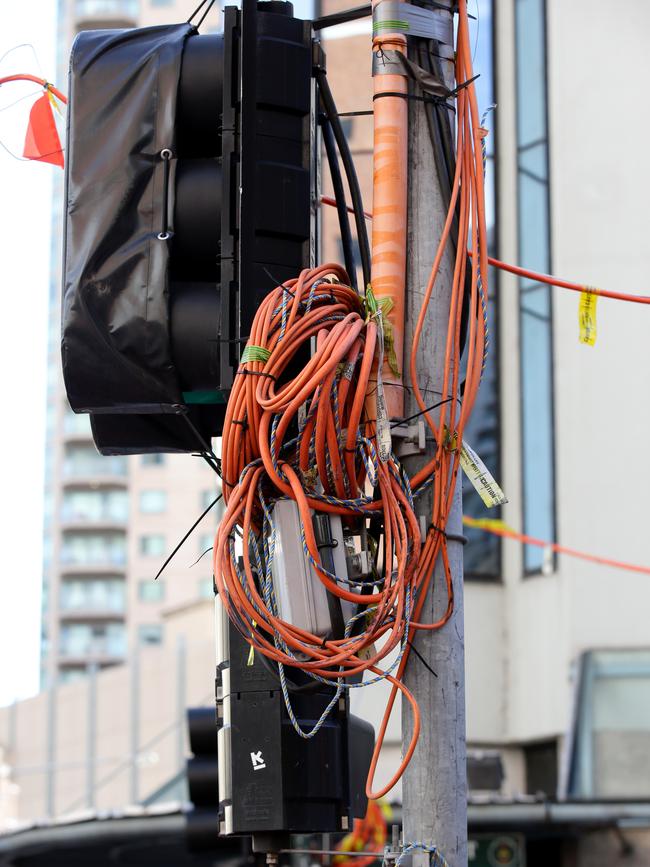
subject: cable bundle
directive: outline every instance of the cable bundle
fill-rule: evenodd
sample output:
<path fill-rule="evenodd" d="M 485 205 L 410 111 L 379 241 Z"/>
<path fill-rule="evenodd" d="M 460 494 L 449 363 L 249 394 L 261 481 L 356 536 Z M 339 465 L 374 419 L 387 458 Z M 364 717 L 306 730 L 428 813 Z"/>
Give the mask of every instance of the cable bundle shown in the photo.
<path fill-rule="evenodd" d="M 454 607 L 445 531 L 458 471 L 462 431 L 474 403 L 484 362 L 487 253 L 483 198 L 482 136 L 472 84 L 457 93 L 457 156 L 448 213 L 415 331 L 409 366 L 412 391 L 436 442 L 436 455 L 410 481 L 387 444 L 374 410 L 380 404 L 381 362 L 390 306 L 376 303 L 370 288 L 363 298 L 349 286 L 349 277 L 339 265 L 323 265 L 273 289 L 259 307 L 228 403 L 222 442 L 222 480 L 227 508 L 214 545 L 214 573 L 221 600 L 233 621 L 255 651 L 278 664 L 281 676 L 288 665 L 340 689 L 358 685 L 358 675 L 368 672 L 393 684 L 377 739 L 367 783 L 367 796 L 377 798 L 393 788 L 410 759 L 418 739 L 421 719 L 416 701 L 401 681 L 410 650 L 408 636 L 412 629 L 438 629 L 447 622 Z M 322 638 L 279 619 L 271 575 L 274 544 L 273 503 L 281 498 L 292 498 L 300 510 L 303 551 L 329 593 L 357 606 L 342 636 Z M 418 387 L 416 363 L 424 320 L 442 258 L 451 239 L 455 257 L 440 413 L 435 420 Z M 370 580 L 354 581 L 328 572 L 321 560 L 313 528 L 312 515 L 340 515 L 348 531 L 375 538 L 375 571 Z M 394 776 L 381 791 L 372 792 L 374 774 L 390 714 L 398 691 L 412 704 L 414 720 L 412 739 Z M 448 599 L 446 610 L 435 623 L 419 623 L 419 617 L 438 557 L 444 566 Z M 460 0 L 456 71 L 459 83 L 472 79 L 466 3 Z M 413 497 L 433 484 L 433 508 L 427 537 L 421 538 Z M 463 308 L 469 315 L 463 399 L 459 402 Z M 385 671 L 380 664 L 397 647 L 397 660 Z M 465 253 L 471 240 L 471 263 Z"/>

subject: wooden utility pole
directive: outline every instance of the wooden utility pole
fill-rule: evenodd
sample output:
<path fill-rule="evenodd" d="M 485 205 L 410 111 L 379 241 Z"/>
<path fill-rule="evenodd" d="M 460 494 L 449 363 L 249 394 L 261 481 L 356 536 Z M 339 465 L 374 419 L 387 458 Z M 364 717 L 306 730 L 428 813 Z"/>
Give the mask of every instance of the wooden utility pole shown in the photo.
<path fill-rule="evenodd" d="M 459 480 L 447 526 L 449 559 L 453 578 L 454 612 L 449 622 L 439 631 L 418 631 L 412 635 L 413 645 L 428 667 L 412 652 L 405 673 L 405 682 L 418 701 L 423 718 L 418 746 L 403 778 L 403 835 L 405 843 L 417 842 L 437 847 L 451 867 L 467 867 L 467 825 L 463 573 L 462 544 L 453 538 L 462 534 L 462 500 Z M 407 296 L 404 346 L 408 349 L 413 344 L 413 332 L 448 207 L 439 186 L 424 102 L 409 101 Z M 418 366 L 419 384 L 428 406 L 441 400 L 453 267 L 450 250 L 442 261 L 420 343 Z M 422 622 L 433 622 L 443 614 L 448 600 L 440 557 L 420 618 Z M 453 17 L 450 11 L 438 10 L 447 37 L 436 53 L 450 59 L 441 61 L 447 86 L 453 89 Z M 410 477 L 435 453 L 435 443 L 428 438 L 426 454 L 403 459 Z M 432 512 L 431 488 L 416 499 L 416 508 L 428 527 Z M 408 702 L 403 703 L 403 744 L 410 743 L 412 718 Z M 413 851 L 413 866 L 420 867 L 435 863 L 426 852 Z M 405 417 L 417 413 L 419 408 L 407 389 Z"/>

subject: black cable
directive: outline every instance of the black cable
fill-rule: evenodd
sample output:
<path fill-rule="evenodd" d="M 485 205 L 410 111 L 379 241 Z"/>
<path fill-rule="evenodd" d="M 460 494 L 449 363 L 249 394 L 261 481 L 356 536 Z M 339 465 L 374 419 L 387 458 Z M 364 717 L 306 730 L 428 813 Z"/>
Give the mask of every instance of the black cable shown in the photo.
<path fill-rule="evenodd" d="M 370 285 L 370 248 L 364 214 L 363 203 L 359 183 L 350 149 L 340 121 L 325 70 L 322 66 L 316 66 L 315 75 L 318 84 L 322 102 L 333 132 L 343 164 L 350 192 L 353 207 L 363 275 L 364 287 Z"/>
<path fill-rule="evenodd" d="M 335 140 L 331 125 L 326 114 L 321 114 L 319 120 L 322 129 L 323 139 L 331 176 L 338 217 L 340 233 L 346 271 L 348 272 L 352 288 L 357 289 L 356 269 L 354 260 L 352 235 L 345 197 L 345 193 L 336 150 Z"/>
<path fill-rule="evenodd" d="M 211 510 L 222 497 L 222 494 L 219 494 L 204 511 L 185 534 L 165 561 L 154 578 L 154 581 L 158 579 L 166 567 L 187 539 L 203 519 Z"/>
<path fill-rule="evenodd" d="M 327 15 L 319 17 L 312 22 L 312 28 L 316 31 L 329 27 L 352 21 L 358 20 L 365 17 L 369 17 L 372 13 L 372 8 L 370 3 L 365 5 L 356 7 Z"/>
<path fill-rule="evenodd" d="M 210 8 L 213 4 L 214 0 L 201 0 L 201 1 L 192 13 L 188 19 L 187 22 L 189 25 L 192 21 L 206 4 L 209 3 Z M 199 27 L 196 24 L 195 27 Z M 206 12 L 203 17 L 205 17 Z"/>

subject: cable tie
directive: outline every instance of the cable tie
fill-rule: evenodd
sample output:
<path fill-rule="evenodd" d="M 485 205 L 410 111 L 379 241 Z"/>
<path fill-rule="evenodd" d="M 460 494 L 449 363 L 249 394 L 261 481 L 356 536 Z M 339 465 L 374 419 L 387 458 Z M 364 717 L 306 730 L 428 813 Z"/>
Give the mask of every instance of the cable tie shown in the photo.
<path fill-rule="evenodd" d="M 449 110 L 454 112 L 456 111 L 455 106 L 447 102 L 446 98 L 429 95 L 420 95 L 389 91 L 388 91 L 378 93 L 373 95 L 373 102 L 377 99 L 385 97 L 397 97 L 425 103 L 441 105 Z"/>
<path fill-rule="evenodd" d="M 322 542 L 316 546 L 318 551 L 324 548 L 328 548 L 333 549 L 338 547 L 338 539 L 333 539 L 329 542 Z"/>
<path fill-rule="evenodd" d="M 427 527 L 427 533 L 432 530 L 433 530 L 441 534 L 449 541 L 454 541 L 459 543 L 462 545 L 466 545 L 468 542 L 468 538 L 462 534 L 458 534 L 450 533 L 432 523 Z"/>
<path fill-rule="evenodd" d="M 267 372 L 261 371 L 253 371 L 245 369 L 239 369 L 236 371 L 236 375 L 247 375 L 262 376 L 267 377 L 271 379 L 275 382 L 277 382 L 277 378 L 273 375 Z"/>

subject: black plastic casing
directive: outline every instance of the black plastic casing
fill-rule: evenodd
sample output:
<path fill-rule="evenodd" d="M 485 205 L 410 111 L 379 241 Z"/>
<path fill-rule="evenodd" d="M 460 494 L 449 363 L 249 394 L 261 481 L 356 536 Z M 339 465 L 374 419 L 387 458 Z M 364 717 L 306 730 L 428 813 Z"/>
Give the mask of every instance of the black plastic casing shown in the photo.
<path fill-rule="evenodd" d="M 208 450 L 210 438 L 221 433 L 225 406 L 255 311 L 268 290 L 313 264 L 315 178 L 314 161 L 315 117 L 311 62 L 311 23 L 293 18 L 291 3 L 272 1 L 224 9 L 224 34 L 201 36 L 188 24 L 127 31 L 84 31 L 76 40 L 71 59 L 66 199 L 62 347 L 65 384 L 73 411 L 90 413 L 95 444 L 103 454 Z M 167 163 L 160 157 L 165 148 L 173 153 Z"/>
<path fill-rule="evenodd" d="M 218 673 L 218 715 L 223 726 L 224 702 L 228 703 L 230 754 L 229 776 L 233 788 L 228 799 L 220 792 L 221 833 L 254 835 L 254 848 L 261 850 L 286 845 L 287 834 L 340 832 L 352 828 L 353 819 L 365 816 L 367 805 L 365 785 L 374 745 L 373 726 L 349 713 L 348 695 L 343 694 L 316 735 L 308 740 L 297 734 L 289 717 L 276 674 L 255 654 L 251 662 L 248 644 L 233 625 L 229 624 L 230 659 L 226 678 L 223 669 Z M 302 730 L 311 730 L 333 697 L 333 690 L 324 686 L 317 692 L 291 693 L 291 705 Z M 286 669 L 289 680 L 301 674 L 294 669 Z M 228 825 L 224 821 L 226 807 L 231 811 Z"/>

